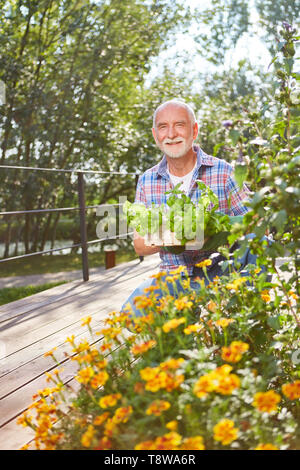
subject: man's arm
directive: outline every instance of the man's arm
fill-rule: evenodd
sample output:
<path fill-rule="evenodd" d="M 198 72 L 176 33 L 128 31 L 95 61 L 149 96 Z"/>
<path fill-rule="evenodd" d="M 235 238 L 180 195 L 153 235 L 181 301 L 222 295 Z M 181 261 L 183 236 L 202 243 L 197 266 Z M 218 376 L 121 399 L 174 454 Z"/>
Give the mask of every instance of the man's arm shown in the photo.
<path fill-rule="evenodd" d="M 146 246 L 145 244 L 143 236 L 142 238 L 134 229 L 134 242 L 133 240 L 134 246 L 135 252 L 136 252 L 138 256 L 144 256 L 154 254 L 159 252 L 161 247 L 157 246 Z"/>

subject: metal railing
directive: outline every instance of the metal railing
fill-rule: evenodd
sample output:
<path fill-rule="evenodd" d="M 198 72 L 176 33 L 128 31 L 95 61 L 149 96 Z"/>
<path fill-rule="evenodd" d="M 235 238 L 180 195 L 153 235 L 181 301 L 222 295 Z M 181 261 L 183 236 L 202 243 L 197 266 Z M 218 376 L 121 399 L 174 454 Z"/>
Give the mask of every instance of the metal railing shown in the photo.
<path fill-rule="evenodd" d="M 53 248 L 46 250 L 5 258 L 0 260 L 0 263 L 18 259 L 26 258 L 32 256 L 45 254 L 63 250 L 81 247 L 82 253 L 82 273 L 84 281 L 89 281 L 88 246 L 97 243 L 107 240 L 122 237 L 133 234 L 133 232 L 128 232 L 124 234 L 119 234 L 114 236 L 88 241 L 87 236 L 86 211 L 88 209 L 110 206 L 120 206 L 123 204 L 107 204 L 87 206 L 85 202 L 85 185 L 84 174 L 106 174 L 130 176 L 135 176 L 135 186 L 137 183 L 139 175 L 137 173 L 123 172 L 110 172 L 98 170 L 57 169 L 32 167 L 0 165 L 0 169 L 9 169 L 35 171 L 60 172 L 77 174 L 77 188 L 79 207 L 70 207 L 46 209 L 40 209 L 16 211 L 6 211 L 0 212 L 0 216 L 6 216 L 28 214 L 33 214 L 51 212 L 74 211 L 79 211 L 80 229 L 80 242 L 69 246 L 65 246 L 58 248 Z M 140 262 L 144 258 L 140 256 Z"/>

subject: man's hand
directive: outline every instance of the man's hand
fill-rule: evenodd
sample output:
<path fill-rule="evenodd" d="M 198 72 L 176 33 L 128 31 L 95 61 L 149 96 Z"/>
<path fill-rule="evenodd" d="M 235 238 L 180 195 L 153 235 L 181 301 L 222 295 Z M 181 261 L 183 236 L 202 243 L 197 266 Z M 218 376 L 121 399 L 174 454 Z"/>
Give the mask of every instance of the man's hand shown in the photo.
<path fill-rule="evenodd" d="M 154 254 L 159 252 L 162 247 L 158 246 L 146 246 L 145 243 L 144 238 L 141 236 L 134 230 L 134 249 L 138 256 L 144 256 Z"/>

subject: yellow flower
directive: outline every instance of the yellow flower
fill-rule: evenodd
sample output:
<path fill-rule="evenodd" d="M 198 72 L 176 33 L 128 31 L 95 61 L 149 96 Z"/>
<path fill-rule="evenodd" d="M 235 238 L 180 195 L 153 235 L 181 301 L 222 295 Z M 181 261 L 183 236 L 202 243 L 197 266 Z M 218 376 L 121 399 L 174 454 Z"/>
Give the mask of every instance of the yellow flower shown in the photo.
<path fill-rule="evenodd" d="M 137 308 L 140 309 L 144 309 L 153 305 L 153 300 L 145 295 L 141 295 L 143 296 L 138 296 L 134 298 L 134 302 Z"/>
<path fill-rule="evenodd" d="M 146 441 L 144 441 L 140 443 L 135 446 L 134 450 L 154 450 L 154 441 L 150 440 Z"/>
<path fill-rule="evenodd" d="M 171 431 L 177 431 L 178 426 L 178 422 L 175 420 L 173 420 L 171 421 L 166 424 L 166 428 L 170 430 Z"/>
<path fill-rule="evenodd" d="M 128 421 L 129 417 L 133 412 L 132 406 L 128 406 L 126 407 L 121 407 L 116 410 L 114 415 L 112 419 L 114 423 L 118 424 L 121 423 L 125 423 Z"/>
<path fill-rule="evenodd" d="M 240 382 L 239 378 L 235 374 L 231 374 L 232 367 L 226 364 L 223 366 L 219 367 L 205 375 L 201 376 L 195 384 L 193 390 L 194 394 L 200 398 L 206 397 L 208 393 L 213 392 L 220 393 L 224 395 L 228 395 L 232 393 L 232 391 L 240 386 Z"/>
<path fill-rule="evenodd" d="M 192 436 L 194 437 L 190 437 L 183 440 L 183 442 L 180 447 L 180 450 L 204 450 L 205 448 L 204 444 L 203 443 L 203 438 L 200 436 Z"/>
<path fill-rule="evenodd" d="M 91 445 L 91 443 L 95 433 L 95 430 L 93 426 L 91 425 L 89 425 L 87 430 L 83 435 L 81 439 L 81 444 L 85 447 L 90 447 Z"/>
<path fill-rule="evenodd" d="M 185 361 L 183 358 L 180 358 L 176 359 L 172 358 L 168 360 L 161 363 L 160 364 L 160 368 L 163 370 L 173 369 L 174 370 L 179 368 L 181 364 Z"/>
<path fill-rule="evenodd" d="M 211 259 L 208 259 L 204 260 L 194 265 L 197 267 L 201 268 L 209 266 L 212 264 L 212 260 Z"/>
<path fill-rule="evenodd" d="M 265 290 L 261 292 L 261 297 L 264 301 L 268 303 L 269 301 L 270 303 L 271 298 L 269 294 L 269 291 L 267 290 Z"/>
<path fill-rule="evenodd" d="M 48 357 L 49 356 L 53 357 L 54 355 L 54 351 L 56 350 L 55 346 L 54 348 L 51 348 L 53 349 L 49 351 L 44 354 L 44 357 Z"/>
<path fill-rule="evenodd" d="M 89 316 L 82 319 L 81 327 L 82 326 L 89 325 L 92 319 L 91 316 Z"/>
<path fill-rule="evenodd" d="M 242 358 L 242 354 L 248 350 L 250 346 L 246 343 L 239 341 L 233 341 L 230 345 L 229 347 L 222 347 L 222 359 L 225 361 L 236 363 L 237 362 Z"/>
<path fill-rule="evenodd" d="M 193 302 L 189 301 L 187 296 L 181 298 L 180 299 L 176 299 L 174 302 L 174 304 L 177 310 L 181 311 L 182 310 L 185 308 L 190 308 L 193 306 Z"/>
<path fill-rule="evenodd" d="M 186 322 L 186 318 L 184 317 L 183 317 L 176 319 L 172 319 L 165 323 L 162 328 L 165 333 L 167 333 L 172 329 L 176 329 L 179 325 L 184 323 Z"/>
<path fill-rule="evenodd" d="M 201 376 L 195 384 L 193 389 L 193 393 L 199 398 L 206 397 L 208 393 L 214 391 L 215 387 L 214 385 L 212 376 L 210 374 L 206 374 L 206 375 Z"/>
<path fill-rule="evenodd" d="M 142 354 L 152 348 L 156 346 L 156 341 L 154 340 L 149 340 L 149 341 L 139 344 L 134 345 L 131 349 L 132 354 L 137 355 Z"/>
<path fill-rule="evenodd" d="M 105 412 L 100 415 L 99 415 L 94 419 L 93 424 L 95 426 L 100 426 L 106 421 L 109 416 L 109 412 Z"/>
<path fill-rule="evenodd" d="M 238 435 L 238 429 L 234 427 L 234 423 L 232 420 L 226 419 L 222 419 L 218 424 L 214 426 L 213 430 L 214 432 L 214 438 L 216 441 L 220 441 L 222 445 L 227 445 L 237 439 Z"/>
<path fill-rule="evenodd" d="M 207 306 L 207 309 L 212 312 L 215 312 L 217 309 L 217 304 L 213 301 L 212 300 L 210 301 L 209 302 Z"/>
<path fill-rule="evenodd" d="M 103 370 L 103 371 L 98 372 L 96 375 L 94 375 L 91 381 L 91 386 L 96 389 L 102 386 L 106 383 L 109 378 L 109 376 L 107 372 Z"/>
<path fill-rule="evenodd" d="M 268 444 L 260 444 L 253 450 L 279 450 L 278 447 L 277 447 L 270 443 L 266 443 Z"/>
<path fill-rule="evenodd" d="M 95 374 L 94 370 L 90 367 L 88 367 L 79 371 L 77 376 L 75 377 L 77 381 L 83 384 L 87 384 Z"/>
<path fill-rule="evenodd" d="M 271 390 L 272 391 L 264 392 L 259 392 L 254 395 L 253 406 L 262 412 L 267 412 L 269 413 L 273 411 L 277 410 L 277 405 L 280 401 L 281 399 L 280 395 L 275 392 Z"/>
<path fill-rule="evenodd" d="M 147 367 L 141 370 L 140 371 L 141 378 L 146 381 L 149 381 L 155 378 L 160 371 L 159 367 L 153 367 L 155 368 Z"/>
<path fill-rule="evenodd" d="M 184 279 L 182 280 L 182 284 L 184 288 L 185 289 L 189 289 L 190 287 L 190 278 L 186 279 Z"/>
<path fill-rule="evenodd" d="M 295 300 L 298 300 L 299 297 L 298 296 L 295 292 L 291 291 L 289 291 L 288 294 L 290 296 Z"/>
<path fill-rule="evenodd" d="M 204 329 L 203 325 L 196 324 L 192 324 L 190 325 L 189 325 L 183 330 L 186 335 L 188 335 L 192 333 L 197 333 Z"/>
<path fill-rule="evenodd" d="M 177 266 L 179 267 L 175 269 L 170 271 L 170 274 L 175 274 L 175 275 L 183 273 L 186 274 L 187 272 L 187 267 L 183 265 L 179 265 L 181 266 Z"/>
<path fill-rule="evenodd" d="M 296 380 L 295 382 L 291 383 L 285 384 L 282 386 L 282 390 L 283 394 L 291 400 L 298 399 L 300 398 L 300 380 Z"/>
<path fill-rule="evenodd" d="M 146 413 L 148 415 L 152 415 L 159 416 L 161 415 L 163 411 L 165 411 L 171 407 L 171 405 L 168 401 L 160 400 L 155 400 L 155 401 L 151 403 L 151 405 L 147 408 Z"/>
<path fill-rule="evenodd" d="M 241 277 L 236 279 L 231 283 L 227 283 L 225 287 L 229 290 L 233 289 L 233 290 L 237 291 L 242 284 L 248 280 L 244 277 Z"/>
<path fill-rule="evenodd" d="M 172 432 L 168 433 L 160 437 L 157 437 L 154 442 L 153 449 L 158 450 L 178 450 L 178 446 L 180 445 L 182 439 L 180 435 L 176 432 Z"/>
<path fill-rule="evenodd" d="M 237 375 L 233 374 L 230 374 L 226 375 L 220 375 L 216 377 L 217 379 L 215 387 L 215 391 L 224 395 L 229 395 L 237 388 L 239 388 L 240 384 L 240 380 Z"/>
<path fill-rule="evenodd" d="M 215 322 L 217 326 L 220 326 L 221 328 L 225 328 L 231 323 L 235 321 L 234 319 L 230 319 L 224 318 L 223 317 L 221 318 Z"/>
<path fill-rule="evenodd" d="M 99 399 L 99 406 L 104 409 L 110 407 L 114 406 L 121 397 L 121 394 L 117 393 L 118 394 L 113 394 L 107 395 Z"/>

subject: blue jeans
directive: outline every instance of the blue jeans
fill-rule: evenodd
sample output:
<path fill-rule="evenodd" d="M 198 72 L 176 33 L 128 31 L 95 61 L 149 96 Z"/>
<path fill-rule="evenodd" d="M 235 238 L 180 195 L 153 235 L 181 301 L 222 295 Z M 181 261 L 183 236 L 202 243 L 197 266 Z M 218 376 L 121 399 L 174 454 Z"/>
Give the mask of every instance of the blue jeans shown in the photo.
<path fill-rule="evenodd" d="M 126 307 L 129 303 L 132 311 L 135 316 L 142 316 L 145 314 L 135 306 L 134 301 L 135 297 L 145 295 L 144 289 L 156 284 L 157 282 L 155 278 L 149 278 L 138 286 L 122 306 L 121 311 L 126 311 Z M 235 261 L 241 265 L 237 268 L 243 277 L 249 275 L 246 269 L 247 265 L 256 265 L 257 256 L 252 253 L 248 247 L 243 255 Z M 228 267 L 223 271 L 219 263 L 226 259 L 221 255 L 220 255 L 213 259 L 213 262 L 211 266 L 207 267 L 207 276 L 211 282 L 216 276 L 220 277 L 223 275 L 228 275 L 229 271 Z M 190 278 L 190 288 L 196 291 L 199 290 L 199 282 L 195 281 L 196 277 L 204 280 L 205 284 L 209 282 L 201 268 L 195 268 L 193 274 Z M 175 290 L 172 282 L 166 282 L 170 294 L 174 297 L 178 297 L 178 294 L 185 291 L 179 278 L 175 283 Z M 155 292 L 158 299 L 159 299 L 166 295 L 158 288 Z M 259 274 L 266 272 L 265 266 L 260 266 L 261 270 Z M 246 238 L 254 238 L 255 234 L 250 234 L 246 235 Z M 271 242 L 267 237 L 263 237 L 262 240 L 267 240 L 269 244 Z M 235 244 L 232 249 L 237 249 L 239 248 L 238 244 Z M 267 281 L 271 281 L 271 275 L 267 275 Z M 165 281 L 164 277 L 161 281 Z"/>

